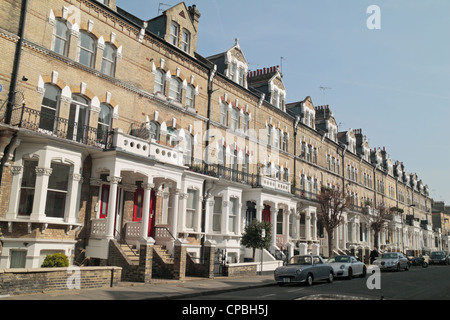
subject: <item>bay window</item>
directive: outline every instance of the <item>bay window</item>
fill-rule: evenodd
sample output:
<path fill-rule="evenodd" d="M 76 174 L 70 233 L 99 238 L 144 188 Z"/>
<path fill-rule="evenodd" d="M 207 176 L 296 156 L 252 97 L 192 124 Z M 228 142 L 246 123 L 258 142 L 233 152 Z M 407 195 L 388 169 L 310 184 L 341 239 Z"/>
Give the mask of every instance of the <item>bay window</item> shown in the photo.
<path fill-rule="evenodd" d="M 197 191 L 190 188 L 187 192 L 188 195 L 186 205 L 186 220 L 185 227 L 189 229 L 193 229 L 194 227 L 194 223 L 196 214 L 198 198 L 197 195 Z"/>
<path fill-rule="evenodd" d="M 214 197 L 213 219 L 212 224 L 212 230 L 215 231 L 221 231 L 222 208 L 222 197 Z"/>
<path fill-rule="evenodd" d="M 49 178 L 47 196 L 45 213 L 47 217 L 64 218 L 65 206 L 68 190 L 70 167 L 66 165 L 56 163 L 52 163 L 51 166 L 52 172 Z"/>
<path fill-rule="evenodd" d="M 35 192 L 36 176 L 36 168 L 38 164 L 38 161 L 30 160 L 25 160 L 23 166 L 23 171 L 20 195 L 19 211 L 18 214 L 21 215 L 25 215 L 29 216 L 32 212 L 34 196 Z"/>
<path fill-rule="evenodd" d="M 228 221 L 228 231 L 234 233 L 236 232 L 236 228 L 237 216 L 239 208 L 238 207 L 238 203 L 239 199 L 237 198 L 230 198 L 230 205 Z"/>

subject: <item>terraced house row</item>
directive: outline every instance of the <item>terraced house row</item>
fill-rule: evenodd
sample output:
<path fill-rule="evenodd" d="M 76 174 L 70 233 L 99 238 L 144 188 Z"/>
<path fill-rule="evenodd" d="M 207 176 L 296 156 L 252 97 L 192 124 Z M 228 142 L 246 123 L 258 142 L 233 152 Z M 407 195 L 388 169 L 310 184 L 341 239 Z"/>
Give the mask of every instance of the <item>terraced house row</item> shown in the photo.
<path fill-rule="evenodd" d="M 245 226 L 254 219 L 269 221 L 272 226 L 272 246 L 263 256 L 266 262 L 274 261 L 278 251 L 327 253 L 327 234 L 319 222 L 317 195 L 323 187 L 337 187 L 352 196 L 353 205 L 345 212 L 345 220 L 336 230 L 334 240 L 336 254 L 353 249 L 362 257 L 373 247 L 373 232 L 370 227 L 371 218 L 380 206 L 401 208 L 381 233 L 380 243 L 383 250 L 430 250 L 438 246 L 440 234 L 431 227 L 431 203 L 428 186 L 400 162 L 392 160 L 385 149 L 371 146 L 361 128 L 340 132 L 330 106 L 315 106 L 309 95 L 302 101 L 289 103 L 282 73 L 276 65 L 251 71 L 238 39 L 230 39 L 230 49 L 207 58 L 197 52 L 197 35 L 201 26 L 199 8 L 181 2 L 151 20 L 142 20 L 116 6 L 115 0 L 3 0 L 0 4 L 0 44 L 3 56 L 0 60 L 1 106 L 0 142 L 1 168 L 0 233 L 0 268 L 39 267 L 47 253 L 64 252 L 74 264 L 88 258 L 91 265 L 111 263 L 112 244 L 125 242 L 132 248 L 151 244 L 155 249 L 153 256 L 164 258 L 163 247 L 172 257 L 176 245 L 181 245 L 193 259 L 203 257 L 205 245 L 211 247 L 230 264 L 247 262 L 252 253 L 239 242 Z"/>

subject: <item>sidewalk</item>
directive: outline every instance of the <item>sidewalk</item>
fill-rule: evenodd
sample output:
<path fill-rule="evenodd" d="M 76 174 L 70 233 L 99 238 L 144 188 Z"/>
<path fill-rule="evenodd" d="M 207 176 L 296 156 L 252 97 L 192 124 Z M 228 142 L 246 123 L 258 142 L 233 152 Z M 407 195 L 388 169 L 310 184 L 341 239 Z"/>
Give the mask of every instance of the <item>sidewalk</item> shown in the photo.
<path fill-rule="evenodd" d="M 56 291 L 25 295 L 9 296 L 0 297 L 0 301 L 9 300 L 157 300 L 176 299 L 197 297 L 201 300 L 201 296 L 258 287 L 271 286 L 276 284 L 271 273 L 268 275 L 245 277 L 219 277 L 214 279 L 198 278 L 190 277 L 183 281 L 159 279 L 154 279 L 151 284 L 121 282 L 119 286 L 111 288 Z"/>

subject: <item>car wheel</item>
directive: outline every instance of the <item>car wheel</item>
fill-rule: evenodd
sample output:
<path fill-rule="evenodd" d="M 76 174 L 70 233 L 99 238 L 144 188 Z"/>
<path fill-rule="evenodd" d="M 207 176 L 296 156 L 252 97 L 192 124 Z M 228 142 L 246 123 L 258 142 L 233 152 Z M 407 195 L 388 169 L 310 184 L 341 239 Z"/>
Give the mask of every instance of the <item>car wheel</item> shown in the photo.
<path fill-rule="evenodd" d="M 306 278 L 306 284 L 307 286 L 311 286 L 313 283 L 313 278 L 312 274 L 308 274 Z"/>
<path fill-rule="evenodd" d="M 332 271 L 329 273 L 328 280 L 327 278 L 328 283 L 332 283 L 334 279 L 334 275 Z"/>
<path fill-rule="evenodd" d="M 365 265 L 363 268 L 363 270 L 361 276 L 363 278 L 365 278 L 367 273 L 367 269 Z"/>
<path fill-rule="evenodd" d="M 351 268 L 349 268 L 348 273 L 348 278 L 350 281 L 353 277 L 353 273 Z"/>

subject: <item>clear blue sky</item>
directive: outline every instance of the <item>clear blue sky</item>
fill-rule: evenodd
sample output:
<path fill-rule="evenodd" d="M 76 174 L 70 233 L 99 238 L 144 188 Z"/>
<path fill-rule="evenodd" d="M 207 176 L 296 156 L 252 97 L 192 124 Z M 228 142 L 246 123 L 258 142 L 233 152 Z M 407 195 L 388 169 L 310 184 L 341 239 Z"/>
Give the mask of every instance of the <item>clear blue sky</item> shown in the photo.
<path fill-rule="evenodd" d="M 228 50 L 237 37 L 252 70 L 278 65 L 283 56 L 282 70 L 287 91 L 287 102 L 296 102 L 310 95 L 315 105 L 324 105 L 324 96 L 319 87 L 330 87 L 326 92 L 326 104 L 330 105 L 341 131 L 361 128 L 369 140 L 371 148 L 384 146 L 394 162 L 398 160 L 403 162 L 408 173 L 416 173 L 429 188 L 432 198 L 450 204 L 450 1 L 446 0 L 298 0 L 294 1 L 252 0 L 196 0 L 185 5 L 196 4 L 201 14 L 199 28 L 197 52 L 205 57 Z M 148 20 L 157 16 L 160 0 L 117 0 L 118 6 L 144 20 Z M 371 14 L 366 12 L 369 5 L 377 5 L 380 9 L 381 30 L 368 30 L 366 23 Z M 175 5 L 181 1 L 164 0 L 164 4 Z M 161 9 L 169 8 L 162 4 Z"/>

